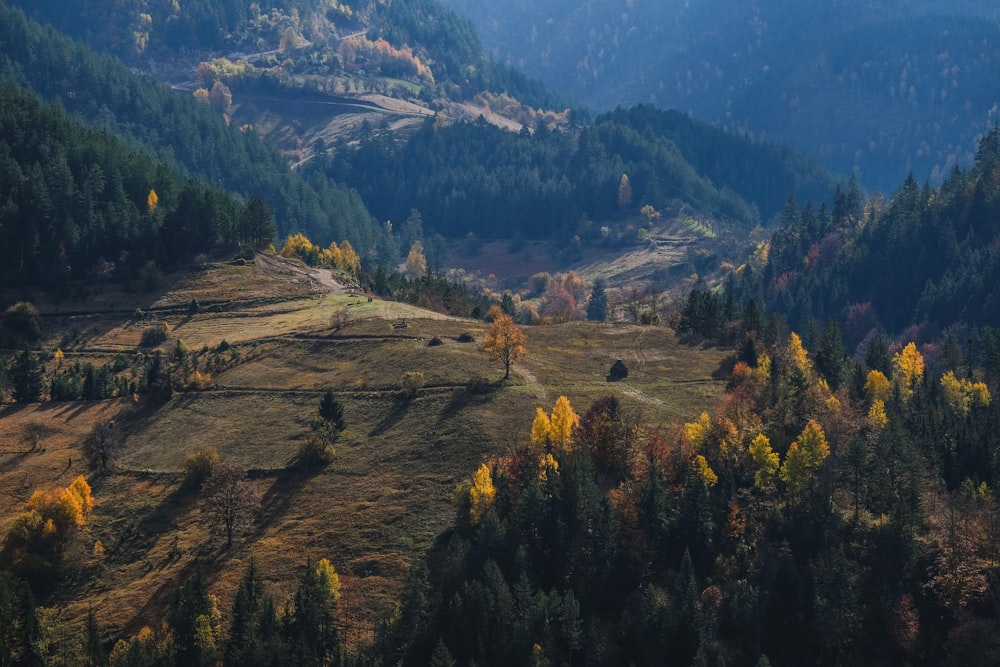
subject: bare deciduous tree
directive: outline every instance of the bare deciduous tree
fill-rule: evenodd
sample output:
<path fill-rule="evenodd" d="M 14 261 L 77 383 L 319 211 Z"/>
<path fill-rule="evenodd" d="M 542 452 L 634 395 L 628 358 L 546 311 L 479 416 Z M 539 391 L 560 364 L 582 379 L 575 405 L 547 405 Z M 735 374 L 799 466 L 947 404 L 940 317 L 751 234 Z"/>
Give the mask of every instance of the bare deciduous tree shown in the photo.
<path fill-rule="evenodd" d="M 260 497 L 252 483 L 248 480 L 246 470 L 238 464 L 226 462 L 216 466 L 211 476 L 205 483 L 203 489 L 207 508 L 214 526 L 224 529 L 227 541 L 226 548 L 231 548 L 234 537 L 241 535 L 249 530 L 253 523 L 255 515 L 260 506 Z"/>

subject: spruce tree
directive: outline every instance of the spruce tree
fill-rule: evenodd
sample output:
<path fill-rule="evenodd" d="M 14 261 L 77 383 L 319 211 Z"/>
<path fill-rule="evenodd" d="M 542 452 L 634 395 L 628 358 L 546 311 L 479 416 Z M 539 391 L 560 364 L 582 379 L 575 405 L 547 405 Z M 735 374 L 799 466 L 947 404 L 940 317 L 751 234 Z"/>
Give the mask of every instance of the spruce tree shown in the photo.
<path fill-rule="evenodd" d="M 587 307 L 587 319 L 593 321 L 605 321 L 608 316 L 608 301 L 603 280 L 597 279 L 594 283 L 589 301 Z"/>

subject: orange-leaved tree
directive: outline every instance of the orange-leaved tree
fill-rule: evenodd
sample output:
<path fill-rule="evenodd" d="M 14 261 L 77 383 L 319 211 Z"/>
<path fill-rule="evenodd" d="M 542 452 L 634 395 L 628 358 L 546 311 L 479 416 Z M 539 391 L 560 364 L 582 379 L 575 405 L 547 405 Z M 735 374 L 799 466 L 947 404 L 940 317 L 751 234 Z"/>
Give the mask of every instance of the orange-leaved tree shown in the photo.
<path fill-rule="evenodd" d="M 490 355 L 491 361 L 499 361 L 503 363 L 505 370 L 504 380 L 509 379 L 510 368 L 513 363 L 523 358 L 526 352 L 524 345 L 526 341 L 526 336 L 509 315 L 501 314 L 495 318 L 485 337 L 484 348 Z"/>
<path fill-rule="evenodd" d="M 27 510 L 16 519 L 9 530 L 0 551 L 0 566 L 36 584 L 44 585 L 60 568 L 65 548 L 75 530 L 85 524 L 94 506 L 90 487 L 83 476 L 78 476 L 68 487 L 55 489 L 50 491 L 36 490 L 28 501 Z"/>

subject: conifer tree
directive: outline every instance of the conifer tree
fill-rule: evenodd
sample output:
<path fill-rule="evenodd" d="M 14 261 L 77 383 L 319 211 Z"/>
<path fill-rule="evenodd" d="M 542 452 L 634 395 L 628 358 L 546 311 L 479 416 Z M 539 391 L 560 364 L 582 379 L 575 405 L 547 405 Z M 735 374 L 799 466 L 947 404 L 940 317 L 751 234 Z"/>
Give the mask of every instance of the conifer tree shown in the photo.
<path fill-rule="evenodd" d="M 594 282 L 587 308 L 587 319 L 594 321 L 605 321 L 608 316 L 608 299 L 603 280 L 598 279 Z"/>

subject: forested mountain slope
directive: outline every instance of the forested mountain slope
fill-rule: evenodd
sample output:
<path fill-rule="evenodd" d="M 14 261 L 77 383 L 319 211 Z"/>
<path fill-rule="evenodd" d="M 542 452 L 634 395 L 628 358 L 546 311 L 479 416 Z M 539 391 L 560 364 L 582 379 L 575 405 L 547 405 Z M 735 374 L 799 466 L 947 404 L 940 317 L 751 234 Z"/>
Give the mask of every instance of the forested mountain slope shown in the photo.
<path fill-rule="evenodd" d="M 739 278 L 746 297 L 753 297 L 784 316 L 793 327 L 805 328 L 810 318 L 820 322 L 833 318 L 845 329 L 850 344 L 855 345 L 875 326 L 896 335 L 909 328 L 908 334 L 930 342 L 949 332 L 964 342 L 965 327 L 1000 327 L 1000 131 L 994 129 L 983 141 L 973 165 L 967 170 L 955 169 L 939 188 L 922 187 L 911 177 L 890 198 L 861 199 L 842 197 L 835 201 L 832 211 L 806 204 L 802 210 L 791 202 L 772 238 Z"/>
<path fill-rule="evenodd" d="M 593 124 L 560 132 L 510 133 L 482 122 L 449 124 L 431 120 L 402 146 L 379 135 L 369 136 L 356 150 L 340 145 L 328 161 L 314 163 L 333 179 L 359 189 L 380 219 L 406 220 L 411 209 L 419 210 L 426 226 L 452 238 L 471 233 L 484 238 L 528 238 L 595 243 L 635 242 L 635 224 L 645 216 L 647 225 L 660 215 L 681 215 L 683 210 L 741 234 L 777 214 L 788 193 L 824 199 L 832 194 L 835 180 L 820 166 L 785 149 L 755 143 L 729 135 L 674 112 L 661 112 L 647 106 L 602 115 Z M 632 224 L 631 239 L 624 228 Z"/>
<path fill-rule="evenodd" d="M 987 127 L 998 99 L 1000 40 L 997 9 L 989 3 L 926 1 L 796 3 L 774 0 L 717 3 L 669 1 L 652 3 L 515 1 L 501 6 L 465 0 L 449 0 L 445 3 L 472 18 L 489 50 L 497 57 L 600 109 L 644 101 L 686 111 L 719 126 L 790 144 L 823 158 L 834 171 L 847 174 L 853 169 L 867 188 L 892 189 L 913 169 L 919 179 L 945 176 L 955 160 L 968 165 L 975 150 L 977 135 Z"/>
<path fill-rule="evenodd" d="M 536 82 L 530 81 L 517 69 L 496 63 L 485 53 L 472 24 L 434 0 L 269 0 L 257 3 L 230 0 L 148 3 L 142 0 L 116 2 L 51 0 L 28 2 L 12 1 L 30 15 L 138 67 L 174 71 L 186 65 L 193 72 L 192 54 L 205 61 L 222 55 L 243 63 L 239 75 L 259 76 L 265 68 L 267 78 L 295 86 L 317 86 L 315 79 L 343 76 L 372 84 L 373 78 L 386 76 L 385 88 L 395 88 L 401 80 L 416 84 L 417 90 L 406 84 L 389 93 L 411 95 L 417 92 L 424 100 L 465 100 L 485 91 L 509 94 L 532 106 L 563 110 L 568 102 Z"/>
<path fill-rule="evenodd" d="M 46 107 L 33 95 L 0 78 L 0 193 L 0 281 L 4 286 L 45 284 L 65 291 L 74 279 L 97 275 L 134 279 L 147 265 L 171 267 L 198 254 L 209 254 L 218 248 L 261 247 L 275 238 L 274 221 L 265 203 L 257 197 L 244 204 L 232 195 L 204 182 L 178 176 L 170 167 L 145 153 L 126 150 L 105 128 L 88 128 L 69 118 L 59 106 Z"/>
<path fill-rule="evenodd" d="M 132 149 L 149 151 L 176 168 L 248 198 L 255 195 L 264 199 L 273 210 L 280 234 L 301 230 L 323 243 L 350 239 L 357 248 L 374 249 L 379 231 L 356 193 L 321 180 L 308 183 L 289 169 L 283 157 L 263 143 L 255 134 L 227 124 L 221 116 L 185 93 L 173 91 L 152 80 L 137 75 L 112 58 L 96 54 L 52 29 L 27 20 L 20 11 L 0 3 L 0 73 L 49 100 L 57 101 L 68 112 L 123 136 Z"/>

